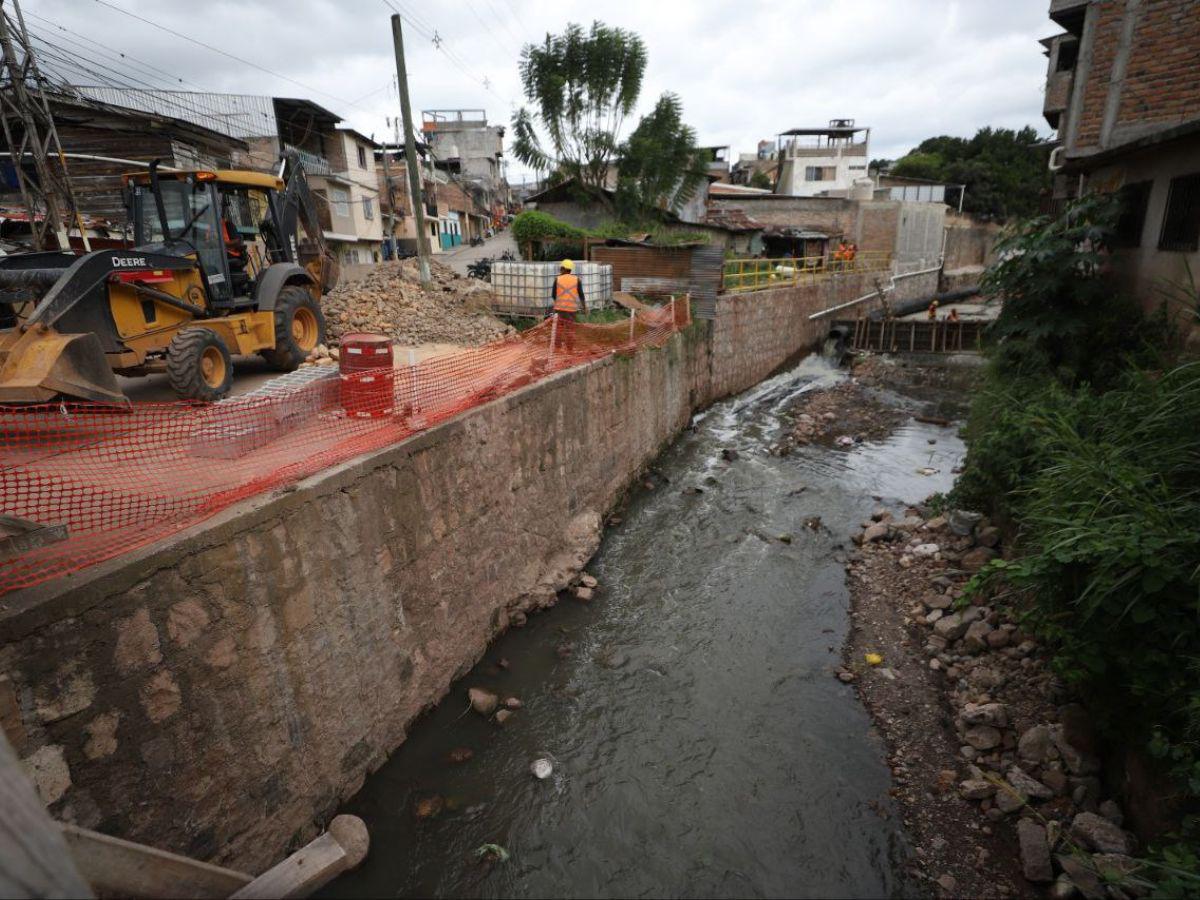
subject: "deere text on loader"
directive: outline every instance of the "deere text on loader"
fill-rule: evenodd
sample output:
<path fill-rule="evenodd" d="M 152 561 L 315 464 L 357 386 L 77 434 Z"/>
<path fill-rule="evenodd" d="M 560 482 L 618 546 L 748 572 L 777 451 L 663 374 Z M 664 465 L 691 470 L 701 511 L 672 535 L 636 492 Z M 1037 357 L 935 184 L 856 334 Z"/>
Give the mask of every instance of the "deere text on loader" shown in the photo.
<path fill-rule="evenodd" d="M 160 173 L 152 163 L 148 172 L 124 176 L 134 238 L 132 248 L 99 250 L 81 255 L 57 252 L 26 253 L 0 258 L 0 403 L 29 404 L 67 397 L 128 406 L 113 373 L 135 376 L 164 371 L 178 397 L 209 402 L 227 395 L 232 383 L 232 355 L 258 353 L 280 372 L 294 370 L 325 337 L 320 296 L 337 281 L 336 264 L 327 251 L 302 169 L 292 160 L 287 161 L 288 178 L 251 171 L 195 171 Z"/>

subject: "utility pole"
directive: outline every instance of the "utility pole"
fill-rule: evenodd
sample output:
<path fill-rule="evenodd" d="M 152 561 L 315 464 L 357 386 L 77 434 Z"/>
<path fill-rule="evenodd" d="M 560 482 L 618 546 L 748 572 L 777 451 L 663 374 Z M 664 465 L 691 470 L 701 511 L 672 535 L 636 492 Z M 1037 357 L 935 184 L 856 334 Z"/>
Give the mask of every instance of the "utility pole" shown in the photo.
<path fill-rule="evenodd" d="M 393 252 L 395 248 L 395 225 L 396 221 L 395 210 L 395 194 L 392 188 L 391 178 L 388 163 L 388 146 L 385 138 L 383 143 L 382 164 L 386 195 L 388 206 L 388 214 L 384 221 L 390 221 L 388 228 L 388 245 Z"/>
<path fill-rule="evenodd" d="M 405 62 L 401 18 L 399 14 L 392 14 L 391 20 L 399 90 L 405 137 L 406 165 L 413 205 L 418 245 L 420 280 L 423 285 L 428 285 L 432 279 L 430 263 L 429 237 L 426 231 L 423 201 L 419 171 L 417 167 L 416 152 Z"/>
<path fill-rule="evenodd" d="M 54 233 L 61 252 L 71 252 L 67 223 L 73 219 L 79 229 L 84 250 L 91 248 L 69 179 L 67 165 L 47 99 L 44 80 L 37 66 L 18 0 L 0 0 L 0 45 L 3 55 L 3 71 L 0 75 L 0 118 L 16 177 L 30 221 L 31 234 L 35 251 L 45 249 L 47 234 Z M 24 170 L 25 157 L 32 158 L 35 178 L 30 178 Z M 56 156 L 61 175 L 50 166 L 51 154 Z"/>

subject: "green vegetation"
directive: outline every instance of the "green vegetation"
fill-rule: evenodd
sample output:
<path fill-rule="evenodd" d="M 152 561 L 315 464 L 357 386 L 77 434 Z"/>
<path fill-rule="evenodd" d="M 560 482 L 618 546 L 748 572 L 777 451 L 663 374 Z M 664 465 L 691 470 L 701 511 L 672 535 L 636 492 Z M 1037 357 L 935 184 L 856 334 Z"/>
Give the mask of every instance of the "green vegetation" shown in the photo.
<path fill-rule="evenodd" d="M 652 112 L 643 118 L 620 150 L 616 196 L 617 208 L 623 218 L 636 219 L 657 208 L 678 209 L 694 197 L 699 186 L 704 183 L 706 170 L 697 151 L 694 130 L 682 121 L 682 104 L 677 96 L 667 93 L 660 98 Z"/>
<path fill-rule="evenodd" d="M 973 403 L 966 431 L 969 455 L 951 498 L 953 504 L 987 511 L 1015 528 L 1018 552 L 1014 560 L 995 562 L 971 584 L 1021 608 L 1027 623 L 1051 646 L 1058 675 L 1087 701 L 1102 730 L 1114 741 L 1144 748 L 1169 763 L 1185 794 L 1200 798 L 1200 614 L 1200 386 L 1200 363 L 1179 364 L 1168 358 L 1169 334 L 1164 321 L 1146 321 L 1131 303 L 1115 295 L 1104 275 L 1104 260 L 1117 209 L 1103 199 L 1089 198 L 1071 207 L 1058 219 L 1038 219 L 1012 228 L 985 286 L 1005 297 L 1005 308 L 994 329 L 985 383 Z M 1194 894 L 1200 887 L 1196 855 L 1182 844 L 1164 849 L 1148 864 L 1162 876 L 1157 889 L 1162 896 Z"/>
<path fill-rule="evenodd" d="M 526 44 L 521 55 L 520 72 L 524 94 L 533 111 L 524 106 L 515 116 L 513 152 L 520 161 L 542 172 L 560 171 L 564 178 L 575 178 L 585 190 L 599 192 L 605 185 L 609 163 L 616 156 L 622 122 L 633 111 L 640 93 L 647 59 L 644 43 L 636 33 L 594 22 L 587 33 L 578 24 L 570 24 L 563 34 L 546 36 L 542 45 Z M 549 137 L 549 148 L 544 148 L 537 132 L 539 124 Z"/>
<path fill-rule="evenodd" d="M 985 217 L 1001 220 L 1032 215 L 1037 211 L 1040 193 L 1050 185 L 1050 176 L 1046 164 L 1048 150 L 1036 146 L 1040 141 L 1034 128 L 1027 127 L 1020 130 L 982 128 L 970 139 L 942 136 L 927 139 L 891 166 L 889 174 L 966 185 L 964 210 Z M 872 168 L 887 164 L 889 160 L 873 160 Z"/>
<path fill-rule="evenodd" d="M 656 223 L 650 224 L 613 221 L 591 230 L 578 228 L 538 210 L 528 210 L 516 215 L 512 224 L 513 238 L 523 253 L 527 244 L 533 243 L 535 254 L 546 261 L 579 255 L 585 238 L 603 239 L 608 238 L 628 239 L 635 235 L 649 234 L 649 243 L 660 246 L 675 246 L 708 242 L 709 236 L 703 232 Z"/>
<path fill-rule="evenodd" d="M 547 34 L 542 45 L 526 44 L 521 55 L 520 74 L 527 105 L 515 113 L 513 151 L 517 159 L 559 182 L 574 180 L 584 196 L 605 203 L 610 170 L 615 164 L 618 176 L 616 196 L 621 218 L 636 221 L 660 209 L 676 209 L 692 197 L 705 176 L 693 129 L 682 122 L 682 106 L 676 94 L 664 93 L 623 144 L 620 137 L 625 118 L 632 113 L 640 94 L 647 58 L 644 43 L 636 33 L 594 22 L 588 31 L 573 23 L 560 35 Z"/>
<path fill-rule="evenodd" d="M 771 180 L 763 171 L 755 171 L 751 176 L 749 183 L 750 187 L 767 190 L 773 189 L 773 185 Z"/>

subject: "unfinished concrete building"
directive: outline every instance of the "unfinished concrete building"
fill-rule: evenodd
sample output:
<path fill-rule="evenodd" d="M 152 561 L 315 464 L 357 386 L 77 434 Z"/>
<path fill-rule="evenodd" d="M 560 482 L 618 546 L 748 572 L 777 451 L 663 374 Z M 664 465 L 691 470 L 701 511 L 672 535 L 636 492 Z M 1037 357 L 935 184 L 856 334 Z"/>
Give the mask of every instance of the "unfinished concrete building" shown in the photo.
<path fill-rule="evenodd" d="M 1147 308 L 1158 307 L 1164 289 L 1200 272 L 1200 3 L 1195 0 L 1135 0 L 1119 3 L 1096 0 L 1052 0 L 1048 15 L 1064 31 L 1042 41 L 1049 61 L 1044 106 L 1045 119 L 1057 133 L 1050 166 L 1056 172 L 1055 197 L 1058 204 L 1088 192 L 1119 192 L 1124 203 L 1113 266 L 1122 282 Z"/>
<path fill-rule="evenodd" d="M 776 155 L 779 165 L 778 181 L 775 186 L 775 193 L 797 197 L 828 196 L 848 197 L 857 180 L 867 178 L 870 128 L 856 127 L 853 119 L 834 119 L 825 128 L 796 128 L 781 133 L 777 140 Z"/>

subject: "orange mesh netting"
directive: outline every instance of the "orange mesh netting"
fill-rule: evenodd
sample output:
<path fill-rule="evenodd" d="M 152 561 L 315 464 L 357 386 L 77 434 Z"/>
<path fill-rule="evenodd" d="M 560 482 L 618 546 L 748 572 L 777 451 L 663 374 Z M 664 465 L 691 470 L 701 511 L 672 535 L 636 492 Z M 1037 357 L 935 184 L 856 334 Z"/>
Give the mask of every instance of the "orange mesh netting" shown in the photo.
<path fill-rule="evenodd" d="M 557 372 L 604 356 L 662 344 L 689 321 L 688 302 L 676 302 L 610 325 L 589 325 L 549 319 L 515 337 L 409 364 L 399 348 L 395 368 L 339 376 L 337 369 L 307 367 L 250 394 L 205 406 L 185 402 L 136 404 L 129 411 L 79 401 L 0 410 L 0 511 L 39 527 L 65 526 L 66 533 L 42 532 L 48 542 L 0 560 L 0 594 L 32 586 L 159 541 L 253 495 L 289 484 L 350 458 L 390 445 L 448 418 Z"/>

